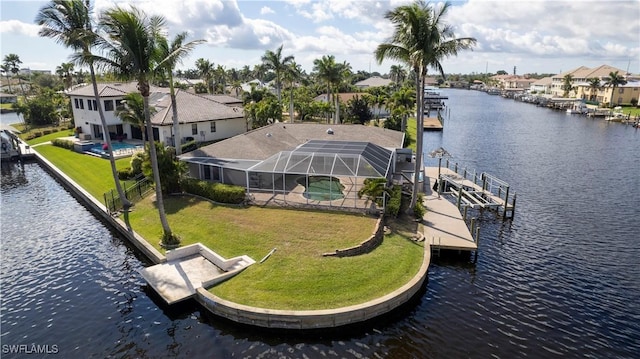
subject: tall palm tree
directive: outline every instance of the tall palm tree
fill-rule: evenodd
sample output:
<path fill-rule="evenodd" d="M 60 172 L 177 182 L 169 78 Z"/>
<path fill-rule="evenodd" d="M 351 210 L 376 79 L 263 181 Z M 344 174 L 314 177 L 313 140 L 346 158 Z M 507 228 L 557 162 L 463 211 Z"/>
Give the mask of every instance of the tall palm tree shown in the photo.
<path fill-rule="evenodd" d="M 406 131 L 406 125 L 409 114 L 414 112 L 412 110 L 416 102 L 416 96 L 415 91 L 408 87 L 402 87 L 397 91 L 393 93 L 391 97 L 388 101 L 388 105 L 391 110 L 399 110 L 396 112 L 401 113 L 402 118 L 401 127 L 401 131 L 404 132 Z"/>
<path fill-rule="evenodd" d="M 73 81 L 73 76 L 74 64 L 70 62 L 68 63 L 63 63 L 60 65 L 56 67 L 56 73 L 62 80 L 63 81 L 65 90 L 69 89 L 72 87 Z"/>
<path fill-rule="evenodd" d="M 589 78 L 587 82 L 589 86 L 590 93 L 590 97 L 589 99 L 590 101 L 594 101 L 596 97 L 596 95 L 594 95 L 594 91 L 597 95 L 597 91 L 598 91 L 602 88 L 600 79 L 595 77 L 593 78 Z"/>
<path fill-rule="evenodd" d="M 22 83 L 21 78 L 19 75 L 20 67 L 19 67 L 22 62 L 19 55 L 11 53 L 6 55 L 3 60 L 3 64 L 7 65 L 13 75 L 17 76 L 22 93 L 25 100 L 27 99 L 26 95 L 27 96 Z"/>
<path fill-rule="evenodd" d="M 611 107 L 612 105 L 613 107 L 613 97 L 615 93 L 616 88 L 622 85 L 625 85 L 627 82 L 624 76 L 620 75 L 618 71 L 614 71 L 616 72 L 610 72 L 608 80 L 605 82 L 604 86 L 608 87 L 612 87 L 611 95 L 609 103 Z"/>
<path fill-rule="evenodd" d="M 398 88 L 402 85 L 402 84 L 406 78 L 406 72 L 405 68 L 401 65 L 391 65 L 389 75 L 391 80 L 395 83 L 397 89 Z"/>
<path fill-rule="evenodd" d="M 8 63 L 4 63 L 0 65 L 0 68 L 2 72 L 5 76 L 6 77 L 9 88 L 9 93 L 12 93 L 11 82 L 10 77 L 11 79 L 11 67 Z"/>
<path fill-rule="evenodd" d="M 160 38 L 159 47 L 161 53 L 160 57 L 165 59 L 164 63 L 159 64 L 158 68 L 164 73 L 169 83 L 173 122 L 173 144 L 177 155 L 181 155 L 181 146 L 177 105 L 173 77 L 173 72 L 177 64 L 182 62 L 183 58 L 189 55 L 196 45 L 204 42 L 204 40 L 196 40 L 184 43 L 188 35 L 187 31 L 176 35 L 176 36 L 170 44 L 164 36 Z"/>
<path fill-rule="evenodd" d="M 275 73 L 276 87 L 278 102 L 281 103 L 281 91 L 282 75 L 286 70 L 286 69 L 294 59 L 294 55 L 290 55 L 283 58 L 282 54 L 283 44 L 275 51 L 267 50 L 261 59 L 264 66 L 267 70 L 271 70 Z"/>
<path fill-rule="evenodd" d="M 294 94 L 295 86 L 296 82 L 300 80 L 302 76 L 302 67 L 294 61 L 291 61 L 285 68 L 283 72 L 283 79 L 289 83 L 290 90 L 289 109 L 289 114 L 290 122 L 293 123 L 294 121 Z"/>
<path fill-rule="evenodd" d="M 95 61 L 119 76 L 125 78 L 131 78 L 137 80 L 137 87 L 143 98 L 145 123 L 149 142 L 149 152 L 156 194 L 156 201 L 163 232 L 162 241 L 163 245 L 174 245 L 179 243 L 179 239 L 172 232 L 168 222 L 165 210 L 158 166 L 158 161 L 156 147 L 153 141 L 153 130 L 151 125 L 149 100 L 150 92 L 150 81 L 158 67 L 170 60 L 166 58 L 160 58 L 161 52 L 158 45 L 162 42 L 162 32 L 165 21 L 163 17 L 155 16 L 149 17 L 140 10 L 133 6 L 128 10 L 117 6 L 102 13 L 99 19 L 99 23 L 106 36 L 98 38 L 97 45 L 108 55 L 104 57 L 96 56 Z"/>
<path fill-rule="evenodd" d="M 325 83 L 327 87 L 327 102 L 331 103 L 330 98 L 333 93 L 333 102 L 335 110 L 333 121 L 334 124 L 339 123 L 339 98 L 338 94 L 340 85 L 350 72 L 350 66 L 345 62 L 341 64 L 336 62 L 333 55 L 325 55 L 320 59 L 314 59 L 314 71 L 316 71 L 318 79 Z"/>
<path fill-rule="evenodd" d="M 385 58 L 389 58 L 401 61 L 409 65 L 415 72 L 416 76 L 417 142 L 413 189 L 410 208 L 414 209 L 418 197 L 420 173 L 422 166 L 424 112 L 423 108 L 425 80 L 428 68 L 432 68 L 439 72 L 444 77 L 444 72 L 440 61 L 449 56 L 456 56 L 459 50 L 470 49 L 476 42 L 476 38 L 455 38 L 453 28 L 444 22 L 444 17 L 451 5 L 448 1 L 436 8 L 421 0 L 416 0 L 413 4 L 400 6 L 386 13 L 384 17 L 394 23 L 394 32 L 389 42 L 380 44 L 375 51 L 376 58 L 380 64 Z"/>
<path fill-rule="evenodd" d="M 42 27 L 39 31 L 39 36 L 52 38 L 58 43 L 75 51 L 72 57 L 76 59 L 79 64 L 85 64 L 89 67 L 94 96 L 96 102 L 108 152 L 111 170 L 117 191 L 125 212 L 131 207 L 131 202 L 127 199 L 119 179 L 113 154 L 111 140 L 108 131 L 102 103 L 98 91 L 97 83 L 91 50 L 97 37 L 94 31 L 91 18 L 92 8 L 89 0 L 54 0 L 40 9 L 34 21 Z"/>
<path fill-rule="evenodd" d="M 213 93 L 213 84 L 214 68 L 214 64 L 207 60 L 203 58 L 197 59 L 195 64 L 198 71 L 200 77 L 205 83 L 207 87 L 207 91 L 210 93 Z"/>
<path fill-rule="evenodd" d="M 562 84 L 561 88 L 563 91 L 563 97 L 568 97 L 570 92 L 574 90 L 575 88 L 573 85 L 573 79 L 574 81 L 573 75 L 569 74 L 568 74 L 563 77 L 563 86 Z"/>

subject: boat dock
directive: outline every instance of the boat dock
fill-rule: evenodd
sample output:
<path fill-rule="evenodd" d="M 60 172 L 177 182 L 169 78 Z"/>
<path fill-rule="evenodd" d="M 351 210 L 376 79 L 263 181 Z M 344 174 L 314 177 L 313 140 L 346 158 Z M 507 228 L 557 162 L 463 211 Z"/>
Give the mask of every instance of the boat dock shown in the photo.
<path fill-rule="evenodd" d="M 441 249 L 452 250 L 473 251 L 477 251 L 478 247 L 477 239 L 472 236 L 471 232 L 456 205 L 432 190 L 434 184 L 437 177 L 438 168 L 427 167 L 425 171 L 429 182 L 425 181 L 425 193 L 423 198 L 423 202 L 426 208 L 426 213 L 423 219 L 423 232 L 425 243 L 431 246 L 432 251 L 437 252 Z"/>
<path fill-rule="evenodd" d="M 438 117 L 425 117 L 423 120 L 423 129 L 427 131 L 442 131 L 443 127 L 443 125 L 441 121 Z"/>

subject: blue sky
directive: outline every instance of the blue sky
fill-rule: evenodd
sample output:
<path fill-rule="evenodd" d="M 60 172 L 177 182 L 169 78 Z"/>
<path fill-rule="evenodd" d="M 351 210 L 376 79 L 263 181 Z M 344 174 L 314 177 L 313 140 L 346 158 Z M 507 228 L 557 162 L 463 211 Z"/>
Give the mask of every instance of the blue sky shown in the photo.
<path fill-rule="evenodd" d="M 199 46 L 178 68 L 194 68 L 195 59 L 204 58 L 227 68 L 258 64 L 263 53 L 284 44 L 283 55 L 295 55 L 295 60 L 308 72 L 312 71 L 313 60 L 324 55 L 334 55 L 339 62 L 348 61 L 354 71 L 360 70 L 386 72 L 394 62 L 386 61 L 378 65 L 372 54 L 378 44 L 386 41 L 392 33 L 392 26 L 384 17 L 385 12 L 409 1 L 403 0 L 378 1 L 370 0 L 283 0 L 279 1 L 231 0 L 130 0 L 126 1 L 94 0 L 95 12 L 115 5 L 134 4 L 149 13 L 166 16 L 170 37 L 180 31 L 189 31 L 192 39 L 206 39 L 207 43 Z M 595 67 L 605 63 L 638 74 L 640 69 L 640 0 L 625 1 L 619 0 L 598 1 L 566 0 L 499 1 L 471 0 L 453 2 L 445 21 L 453 26 L 457 37 L 475 37 L 479 42 L 473 51 L 464 51 L 454 58 L 444 59 L 443 64 L 446 73 L 466 73 L 504 70 L 511 73 L 515 65 L 517 73 L 557 73 L 581 66 Z M 25 68 L 55 71 L 55 67 L 68 60 L 70 51 L 50 39 L 37 37 L 38 27 L 34 22 L 37 12 L 47 2 L 27 0 L 0 0 L 0 45 L 2 57 L 10 53 L 19 54 Z"/>

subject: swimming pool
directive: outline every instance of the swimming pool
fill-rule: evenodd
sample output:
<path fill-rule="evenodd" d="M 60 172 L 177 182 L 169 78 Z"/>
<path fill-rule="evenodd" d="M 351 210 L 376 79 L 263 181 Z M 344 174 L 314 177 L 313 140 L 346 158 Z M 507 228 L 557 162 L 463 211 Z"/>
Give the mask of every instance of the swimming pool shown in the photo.
<path fill-rule="evenodd" d="M 297 183 L 305 187 L 305 190 L 303 194 L 304 197 L 312 200 L 327 201 L 344 198 L 343 192 L 344 187 L 337 178 L 326 176 L 310 176 L 308 179 L 308 184 L 306 177 L 302 177 L 298 178 Z"/>
<path fill-rule="evenodd" d="M 121 157 L 132 155 L 135 152 L 142 151 L 144 146 L 122 142 L 113 142 L 111 143 L 114 155 L 114 156 Z M 103 143 L 96 143 L 87 149 L 88 152 L 94 153 L 99 155 L 102 157 L 107 158 L 108 154 L 106 150 L 103 150 Z"/>

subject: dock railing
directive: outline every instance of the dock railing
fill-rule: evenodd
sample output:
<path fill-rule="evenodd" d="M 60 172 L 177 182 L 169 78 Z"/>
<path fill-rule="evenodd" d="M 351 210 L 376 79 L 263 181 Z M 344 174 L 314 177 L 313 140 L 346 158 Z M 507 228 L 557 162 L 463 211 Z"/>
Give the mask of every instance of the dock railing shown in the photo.
<path fill-rule="evenodd" d="M 499 204 L 502 211 L 503 218 L 513 218 L 515 211 L 516 197 L 516 193 L 511 191 L 508 183 L 496 177 L 485 172 L 477 173 L 475 169 L 470 170 L 465 167 L 461 167 L 457 162 L 452 162 L 447 158 L 443 167 L 454 172 L 459 178 L 456 180 L 466 180 L 472 182 L 476 189 L 480 189 L 483 193 L 489 195 L 491 200 Z"/>

